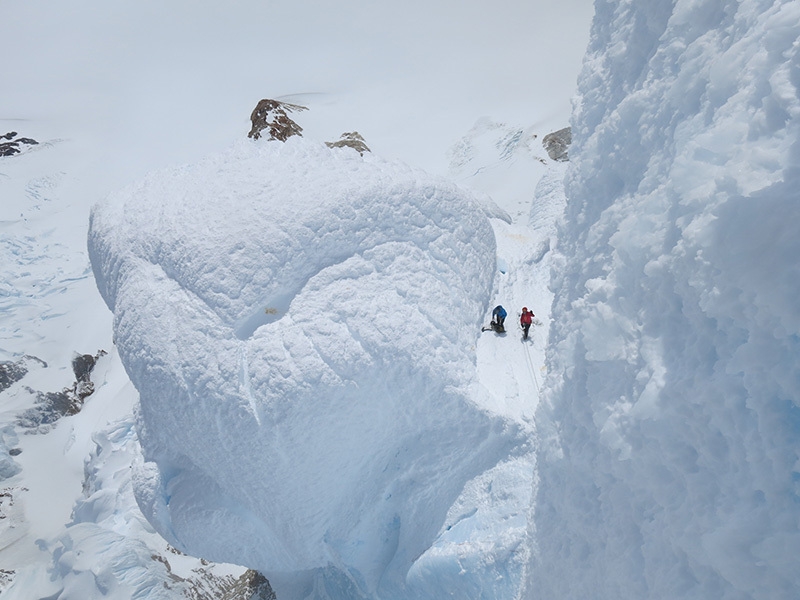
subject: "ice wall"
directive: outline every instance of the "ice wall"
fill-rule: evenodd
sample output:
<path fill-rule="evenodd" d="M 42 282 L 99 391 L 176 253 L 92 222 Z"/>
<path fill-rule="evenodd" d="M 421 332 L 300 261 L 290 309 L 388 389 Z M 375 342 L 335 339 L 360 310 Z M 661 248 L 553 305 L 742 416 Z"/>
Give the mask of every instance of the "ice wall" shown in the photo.
<path fill-rule="evenodd" d="M 139 434 L 144 456 L 135 478 L 137 501 L 150 522 L 172 545 L 193 555 L 255 568 L 267 576 L 281 598 L 402 598 L 409 566 L 433 543 L 464 484 L 511 455 L 524 438 L 516 426 L 482 408 L 473 349 L 488 305 L 495 269 L 495 241 L 489 222 L 474 198 L 453 185 L 397 163 L 292 137 L 288 142 L 243 142 L 198 164 L 155 174 L 100 203 L 93 211 L 88 245 L 98 286 L 115 315 L 115 341 L 128 374 L 140 394 Z"/>
<path fill-rule="evenodd" d="M 547 397 L 537 414 L 541 437 L 539 494 L 535 504 L 534 557 L 527 588 L 531 598 L 587 599 L 800 598 L 800 284 L 800 44 L 800 3 L 793 1 L 727 0 L 597 1 L 590 45 L 580 78 L 573 119 L 572 167 L 567 180 L 568 204 L 559 248 L 563 267 L 553 273 L 554 300 Z"/>

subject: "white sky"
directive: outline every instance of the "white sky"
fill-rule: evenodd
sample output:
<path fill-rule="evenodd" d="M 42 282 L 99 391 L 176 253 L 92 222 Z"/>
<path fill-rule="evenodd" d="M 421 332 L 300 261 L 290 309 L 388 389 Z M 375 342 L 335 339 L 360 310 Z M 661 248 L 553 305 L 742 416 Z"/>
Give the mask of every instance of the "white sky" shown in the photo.
<path fill-rule="evenodd" d="M 100 138 L 101 157 L 120 156 L 113 166 L 123 180 L 167 163 L 190 161 L 226 145 L 249 131 L 249 112 L 262 97 L 282 97 L 308 105 L 312 109 L 297 119 L 310 138 L 335 139 L 344 131 L 359 130 L 374 151 L 437 171 L 445 170 L 445 150 L 482 116 L 550 129 L 567 125 L 574 86 L 586 44 L 592 11 L 591 0 L 534 1 L 502 0 L 489 8 L 485 2 L 412 0 L 403 2 L 301 0 L 212 2 L 129 0 L 105 3 L 83 0 L 66 4 L 35 0 L 22 3 L 0 0 L 0 22 L 4 22 L 4 40 L 12 49 L 0 63 L 0 128 L 10 128 L 10 119 L 33 119 L 29 127 L 15 126 L 23 136 Z"/>

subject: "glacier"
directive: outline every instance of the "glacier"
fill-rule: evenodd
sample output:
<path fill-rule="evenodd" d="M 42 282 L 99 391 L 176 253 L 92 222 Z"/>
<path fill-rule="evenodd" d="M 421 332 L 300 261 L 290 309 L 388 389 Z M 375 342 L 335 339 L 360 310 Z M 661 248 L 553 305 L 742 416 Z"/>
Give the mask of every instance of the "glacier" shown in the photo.
<path fill-rule="evenodd" d="M 106 199 L 91 210 L 89 252 L 99 290 L 114 314 L 115 345 L 140 398 L 137 429 L 143 455 L 134 472 L 134 492 L 144 515 L 172 546 L 195 556 L 247 566 L 265 574 L 280 597 L 305 597 L 321 587 L 329 597 L 403 597 L 407 573 L 416 559 L 432 545 L 466 483 L 502 462 L 528 452 L 529 430 L 491 409 L 490 393 L 477 382 L 474 348 L 491 295 L 496 269 L 495 239 L 486 211 L 476 197 L 450 183 L 399 163 L 292 137 L 287 142 L 245 141 L 195 164 L 155 173 Z M 425 588 L 425 570 L 418 568 L 414 585 Z"/>
<path fill-rule="evenodd" d="M 596 0 L 592 33 L 574 103 L 570 163 L 548 164 L 538 136 L 565 124 L 566 110 L 547 115 L 573 71 L 560 66 L 572 32 L 556 27 L 543 3 L 487 15 L 482 6 L 351 7 L 360 19 L 312 1 L 282 7 L 283 30 L 260 36 L 269 9 L 251 2 L 233 7 L 99 6 L 75 14 L 38 2 L 4 6 L 13 58 L 1 67 L 9 84 L 2 123 L 42 142 L 0 164 L 2 359 L 39 358 L 26 377 L 1 392 L 0 594 L 5 598 L 161 598 L 254 595 L 244 564 L 268 573 L 280 600 L 349 598 L 778 599 L 800 598 L 800 330 L 797 215 L 800 9 L 796 0 Z M 19 427 L 14 418 L 36 395 L 70 383 L 69 355 L 106 348 L 96 373 L 97 389 L 80 412 L 34 434 Z M 241 141 L 244 112 L 263 89 L 263 57 L 270 57 L 270 87 L 310 106 L 303 138 L 282 145 Z M 452 139 L 476 123 L 451 153 L 449 182 L 391 160 L 323 147 L 343 122 L 357 123 L 374 151 L 436 172 Z M 514 311 L 527 304 L 541 319 L 530 344 L 477 332 L 496 302 Z M 396 31 L 421 39 L 414 53 L 396 44 Z M 90 267 L 85 242 L 90 205 L 121 187 L 91 212 Z M 143 23 L 156 24 L 132 55 Z M 349 63 L 360 84 L 330 65 Z M 554 87 L 542 68 L 562 71 Z"/>
<path fill-rule="evenodd" d="M 535 548 L 527 585 L 529 597 L 572 599 L 792 599 L 800 589 L 800 357 L 800 203 L 800 45 L 800 4 L 793 1 L 680 0 L 673 2 L 598 2 L 574 105 L 566 206 L 552 284 L 555 295 L 545 395 L 537 411 L 539 486 L 533 506 L 531 541 Z"/>

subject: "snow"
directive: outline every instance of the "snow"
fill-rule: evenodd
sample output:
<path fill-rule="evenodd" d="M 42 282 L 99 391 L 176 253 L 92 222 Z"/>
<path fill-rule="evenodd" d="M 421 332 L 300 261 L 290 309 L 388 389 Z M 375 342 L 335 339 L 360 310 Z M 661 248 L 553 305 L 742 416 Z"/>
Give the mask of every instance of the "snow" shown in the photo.
<path fill-rule="evenodd" d="M 402 165 L 294 137 L 285 143 L 245 141 L 196 165 L 149 176 L 146 181 L 111 196 L 92 210 L 88 247 L 100 291 L 115 314 L 115 337 L 122 361 L 140 395 L 139 434 L 145 461 L 135 478 L 135 494 L 146 517 L 173 546 L 190 554 L 258 569 L 272 581 L 334 568 L 348 576 L 364 595 L 395 596 L 412 561 L 430 545 L 446 513 L 466 482 L 523 448 L 527 438 L 513 421 L 498 419 L 482 406 L 488 393 L 477 381 L 474 350 L 496 270 L 493 232 L 477 201 L 451 184 Z"/>
<path fill-rule="evenodd" d="M 575 104 L 567 205 L 553 278 L 555 296 L 545 396 L 535 417 L 543 444 L 539 450 L 539 484 L 531 533 L 536 549 L 528 585 L 529 594 L 563 598 L 796 598 L 800 584 L 798 564 L 800 500 L 798 356 L 797 197 L 799 100 L 796 68 L 800 22 L 797 2 L 722 2 L 678 1 L 672 7 L 662 3 L 598 3 Z"/>
<path fill-rule="evenodd" d="M 0 126 L 40 142 L 0 162 L 0 360 L 16 361 L 33 354 L 26 377 L 0 393 L 5 473 L 0 494 L 0 591 L 4 598 L 132 598 L 221 597 L 243 590 L 243 567 L 205 561 L 181 554 L 152 529 L 134 500 L 131 464 L 142 462 L 134 410 L 139 400 L 113 342 L 112 317 L 97 289 L 86 248 L 90 206 L 110 194 L 147 179 L 151 171 L 198 164 L 227 150 L 250 129 L 246 118 L 259 98 L 274 97 L 310 107 L 299 119 L 312 152 L 327 152 L 321 145 L 357 128 L 375 154 L 373 158 L 405 173 L 422 168 L 473 190 L 453 192 L 481 208 L 468 210 L 486 231 L 486 218 L 503 256 L 476 252 L 476 261 L 494 264 L 464 312 L 463 331 L 443 330 L 438 366 L 451 356 L 456 367 L 428 368 L 428 378 L 464 376 L 448 397 L 471 416 L 448 430 L 481 422 L 510 425 L 498 438 L 528 441 L 538 392 L 532 377 L 513 383 L 498 377 L 498 364 L 512 363 L 525 374 L 528 355 L 541 370 L 546 334 L 542 327 L 524 355 L 514 338 L 477 337 L 481 308 L 503 301 L 513 318 L 518 296 L 546 320 L 549 297 L 546 289 L 521 289 L 532 267 L 537 282 L 546 280 L 547 258 L 529 266 L 526 221 L 537 180 L 547 171 L 538 139 L 566 124 L 592 5 L 586 0 L 571 0 L 558 5 L 503 3 L 488 10 L 476 2 L 409 3 L 393 6 L 357 1 L 344 6 L 310 1 L 275 3 L 240 2 L 220 8 L 176 1 L 162 4 L 81 2 L 68 8 L 35 1 L 3 5 L 4 39 L 11 53 L 0 67 L 6 86 L 0 102 Z M 472 470 L 478 475 L 456 491 L 468 473 L 432 475 L 454 489 L 431 500 L 434 510 L 418 527 L 430 539 L 407 586 L 419 597 L 440 597 L 462 587 L 478 593 L 482 581 L 495 581 L 486 595 L 518 590 L 527 564 L 526 519 L 534 473 L 531 445 Z M 35 406 L 37 394 L 61 390 L 75 382 L 69 365 L 74 353 L 92 353 L 107 349 L 92 375 L 96 390 L 78 413 L 32 431 L 20 426 L 17 416 Z M 427 277 L 406 278 L 435 264 L 449 268 L 444 256 L 393 254 L 387 250 L 348 259 L 347 269 L 383 260 L 383 277 L 409 295 L 427 295 Z M 280 598 L 333 595 L 338 586 L 348 598 L 357 594 L 348 576 L 329 568 L 310 584 L 292 576 L 275 578 L 285 591 Z M 473 144 L 462 156 L 478 174 L 450 170 L 451 148 L 467 132 Z M 249 339 L 271 325 L 257 311 L 239 323 L 238 336 Z M 416 337 L 405 349 L 405 365 L 416 375 L 419 356 L 431 353 Z M 322 290 L 325 284 L 314 255 L 308 275 Z M 493 454 L 490 450 L 461 458 L 464 465 Z M 334 358 L 352 349 L 327 345 Z M 493 124 L 479 140 L 472 134 L 486 123 Z M 372 433 L 382 435 L 383 420 L 377 420 Z M 443 230 L 452 232 L 457 209 Z M 532 136 L 517 146 L 517 132 Z M 384 347 L 382 358 L 391 363 L 394 356 Z M 438 178 L 437 190 L 453 188 Z M 420 323 L 431 316 L 412 314 Z"/>
<path fill-rule="evenodd" d="M 798 3 L 790 0 L 594 1 L 595 16 L 572 110 L 570 164 L 551 162 L 540 139 L 567 124 L 590 12 L 588 0 L 553 3 L 404 3 L 239 2 L 227 5 L 80 2 L 63 7 L 35 0 L 2 5 L 5 43 L 0 127 L 39 142 L 0 162 L 0 361 L 22 361 L 29 373 L 0 392 L 0 591 L 5 599 L 252 597 L 245 565 L 267 570 L 280 598 L 798 598 L 800 544 L 798 236 Z M 71 356 L 106 349 L 92 375 L 96 389 L 78 413 L 30 430 L 17 419 L 41 396 L 72 386 Z M 265 96 L 309 107 L 296 116 L 305 136 L 283 145 L 245 140 L 250 110 Z M 323 145 L 357 129 L 374 153 L 364 155 Z M 506 336 L 479 332 L 497 303 L 509 310 Z M 524 342 L 515 326 L 522 306 L 534 309 L 539 323 Z M 92 269 L 86 242 L 91 220 Z"/>

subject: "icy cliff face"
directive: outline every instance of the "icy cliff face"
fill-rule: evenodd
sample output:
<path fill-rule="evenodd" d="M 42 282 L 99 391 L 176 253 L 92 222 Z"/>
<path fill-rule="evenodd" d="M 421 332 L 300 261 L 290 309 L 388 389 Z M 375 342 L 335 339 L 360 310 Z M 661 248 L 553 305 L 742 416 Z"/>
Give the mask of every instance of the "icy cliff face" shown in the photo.
<path fill-rule="evenodd" d="M 564 270 L 556 273 L 548 398 L 537 414 L 543 440 L 534 536 L 537 546 L 529 584 L 532 596 L 547 598 L 796 598 L 800 589 L 800 461 L 800 268 L 800 142 L 800 4 L 794 1 L 700 0 L 617 2 L 598 0 L 590 45 L 582 73 L 573 121 L 572 168 L 567 180 L 568 204 L 560 245 Z"/>
<path fill-rule="evenodd" d="M 93 210 L 89 238 L 90 255 L 100 291 L 115 315 L 116 343 L 128 373 L 140 394 L 139 434 L 145 457 L 135 480 L 137 499 L 146 517 L 171 544 L 194 555 L 252 567 L 267 575 L 280 597 L 306 597 L 318 585 L 325 597 L 401 596 L 410 564 L 430 546 L 465 483 L 510 455 L 521 439 L 514 426 L 480 408 L 473 349 L 489 301 L 495 266 L 495 239 L 488 221 L 472 197 L 456 187 L 399 164 L 294 138 L 286 142 L 247 142 L 193 166 L 157 174 L 101 203 Z"/>

